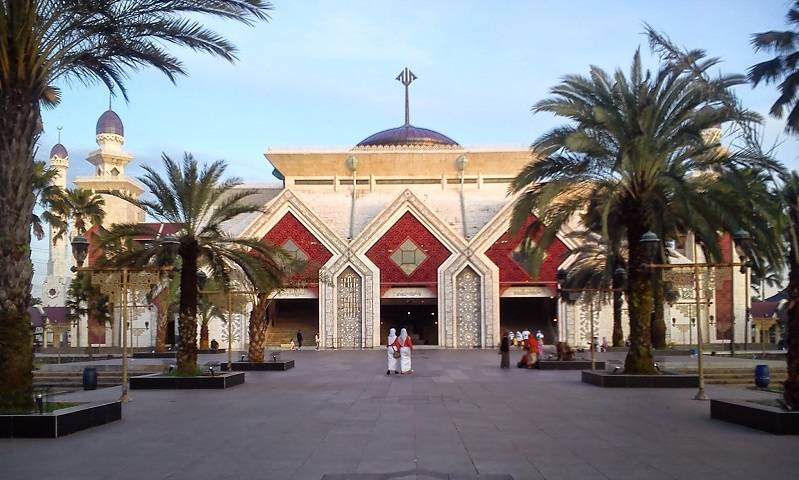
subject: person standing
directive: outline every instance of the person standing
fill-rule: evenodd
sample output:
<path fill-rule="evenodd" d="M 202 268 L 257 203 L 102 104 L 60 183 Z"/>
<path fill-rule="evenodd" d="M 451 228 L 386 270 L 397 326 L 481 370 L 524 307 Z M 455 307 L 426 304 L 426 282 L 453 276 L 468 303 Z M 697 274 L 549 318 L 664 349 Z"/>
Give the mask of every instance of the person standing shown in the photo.
<path fill-rule="evenodd" d="M 297 340 L 297 350 L 301 350 L 303 345 L 303 336 L 300 330 L 299 329 L 296 336 Z"/>
<path fill-rule="evenodd" d="M 515 336 L 517 348 L 523 348 L 525 344 L 521 331 L 517 331 L 516 334 L 516 338 Z"/>
<path fill-rule="evenodd" d="M 402 374 L 413 373 L 411 360 L 411 356 L 413 348 L 412 342 L 405 328 L 402 328 L 399 336 L 393 343 L 395 347 L 399 349 L 400 353 L 400 369 Z"/>
<path fill-rule="evenodd" d="M 535 333 L 535 338 L 538 344 L 538 349 L 536 350 L 543 351 L 544 341 L 544 336 L 541 330 L 537 330 L 536 335 Z"/>
<path fill-rule="evenodd" d="M 501 362 L 500 367 L 505 369 L 509 368 L 509 354 L 510 344 L 509 339 L 510 335 L 506 334 L 502 336 L 500 347 Z"/>
<path fill-rule="evenodd" d="M 320 350 L 320 337 L 318 332 L 316 332 L 315 335 L 315 350 L 318 351 Z"/>
<path fill-rule="evenodd" d="M 390 375 L 392 370 L 393 370 L 395 374 L 399 374 L 400 366 L 400 359 L 396 357 L 400 350 L 395 345 L 397 338 L 395 328 L 390 328 L 387 340 L 387 359 L 388 365 L 386 375 Z"/>

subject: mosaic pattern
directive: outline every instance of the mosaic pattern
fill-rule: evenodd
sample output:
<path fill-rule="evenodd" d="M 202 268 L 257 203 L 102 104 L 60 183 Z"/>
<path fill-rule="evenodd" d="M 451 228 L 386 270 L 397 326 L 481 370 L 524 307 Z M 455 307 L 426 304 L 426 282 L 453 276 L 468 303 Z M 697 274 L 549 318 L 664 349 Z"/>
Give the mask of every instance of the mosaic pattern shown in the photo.
<path fill-rule="evenodd" d="M 472 268 L 468 266 L 456 276 L 456 321 L 457 343 L 458 348 L 479 347 L 481 344 L 481 291 L 480 278 Z"/>
<path fill-rule="evenodd" d="M 240 341 L 241 328 L 242 324 L 243 316 L 240 314 L 236 314 L 234 313 L 231 317 L 232 323 L 231 334 L 231 343 L 236 344 Z M 226 317 L 222 319 L 223 326 L 221 334 L 221 344 L 225 345 L 225 349 L 228 342 L 228 332 L 227 319 Z"/>
<path fill-rule="evenodd" d="M 587 300 L 584 296 L 579 303 L 579 333 L 580 337 L 576 340 L 578 345 L 588 347 L 591 343 L 591 322 L 593 322 L 593 330 L 595 335 L 598 335 L 599 329 L 599 315 L 602 307 L 597 305 L 594 299 L 593 309 Z"/>
<path fill-rule="evenodd" d="M 338 309 L 337 316 L 338 346 L 342 348 L 361 348 L 362 344 L 361 297 L 362 289 L 362 281 L 360 276 L 356 274 L 352 268 L 348 268 L 339 276 L 337 290 Z"/>
<path fill-rule="evenodd" d="M 406 239 L 390 256 L 391 259 L 406 275 L 410 276 L 428 256 L 410 239 Z"/>

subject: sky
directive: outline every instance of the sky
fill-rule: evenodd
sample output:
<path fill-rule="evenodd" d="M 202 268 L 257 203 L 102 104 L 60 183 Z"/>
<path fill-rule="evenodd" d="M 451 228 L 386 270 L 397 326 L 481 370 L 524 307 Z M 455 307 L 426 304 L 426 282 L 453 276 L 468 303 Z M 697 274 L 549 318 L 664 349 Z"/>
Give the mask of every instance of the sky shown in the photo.
<path fill-rule="evenodd" d="M 204 21 L 239 47 L 236 64 L 183 49 L 170 48 L 184 63 L 189 76 L 178 78 L 176 85 L 154 70 L 133 71 L 127 82 L 129 101 L 117 96 L 111 103 L 125 125 L 125 148 L 136 157 L 126 173 L 135 177 L 142 174 L 139 164 L 159 165 L 162 152 L 176 159 L 191 151 L 200 161 L 226 160 L 229 174 L 252 182 L 277 184 L 263 153 L 269 148 L 302 147 L 350 147 L 379 130 L 400 126 L 404 120 L 403 86 L 394 79 L 406 65 L 419 77 L 410 87 L 411 124 L 440 131 L 463 145 L 529 145 L 540 135 L 564 122 L 548 114 L 532 114 L 529 107 L 546 96 L 565 74 L 586 74 L 591 64 L 609 71 L 621 68 L 627 71 L 636 48 L 640 48 L 649 69 L 658 67 L 642 32 L 644 21 L 670 36 L 679 46 L 705 49 L 710 56 L 721 57 L 723 73 L 745 73 L 748 67 L 769 57 L 751 50 L 751 33 L 786 29 L 785 16 L 790 0 L 676 0 L 620 1 L 507 0 L 496 2 L 461 0 L 345 0 L 275 0 L 271 20 L 251 28 L 235 22 Z M 85 156 L 95 148 L 95 120 L 108 108 L 109 94 L 104 84 L 63 83 L 63 101 L 57 108 L 43 111 L 45 131 L 41 138 L 38 157 L 44 160 L 63 126 L 61 141 L 70 152 L 69 179 L 93 172 Z M 788 167 L 799 169 L 799 142 L 784 134 L 781 120 L 767 119 L 764 133 L 768 143 L 779 142 L 779 156 Z M 745 106 L 765 116 L 777 95 L 775 86 L 744 86 L 736 89 Z M 46 269 L 47 239 L 33 242 L 34 279 L 33 296 L 39 296 Z"/>

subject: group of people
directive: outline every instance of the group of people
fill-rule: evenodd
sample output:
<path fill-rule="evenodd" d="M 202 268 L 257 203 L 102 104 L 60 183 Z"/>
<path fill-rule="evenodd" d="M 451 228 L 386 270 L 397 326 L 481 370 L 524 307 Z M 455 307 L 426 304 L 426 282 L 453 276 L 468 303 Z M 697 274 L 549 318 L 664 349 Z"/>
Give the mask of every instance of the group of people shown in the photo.
<path fill-rule="evenodd" d="M 304 343 L 304 338 L 302 332 L 298 329 L 296 336 L 296 343 L 294 337 L 290 341 L 290 350 L 294 351 L 295 350 L 301 351 Z M 318 332 L 315 335 L 315 350 L 319 352 L 320 346 L 320 338 Z"/>
<path fill-rule="evenodd" d="M 524 353 L 517 364 L 517 368 L 534 368 L 542 354 L 544 337 L 539 329 L 534 336 L 530 331 L 525 330 L 524 332 L 515 332 L 508 331 L 503 335 L 500 346 L 501 363 L 500 368 L 509 368 L 510 360 L 509 358 L 511 345 L 524 349 Z"/>
<path fill-rule="evenodd" d="M 413 348 L 413 344 L 405 328 L 401 328 L 399 337 L 396 334 L 396 328 L 390 328 L 387 340 L 387 358 L 388 366 L 386 375 L 390 375 L 392 371 L 396 374 L 413 374 L 411 360 L 411 356 Z"/>

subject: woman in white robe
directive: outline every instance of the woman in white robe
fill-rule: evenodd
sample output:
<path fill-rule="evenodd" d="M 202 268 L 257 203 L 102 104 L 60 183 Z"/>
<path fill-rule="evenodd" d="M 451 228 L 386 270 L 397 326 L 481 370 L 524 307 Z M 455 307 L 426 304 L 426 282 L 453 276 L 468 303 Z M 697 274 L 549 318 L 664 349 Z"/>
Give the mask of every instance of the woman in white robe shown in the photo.
<path fill-rule="evenodd" d="M 397 348 L 399 348 L 401 356 L 400 361 L 400 369 L 402 374 L 413 373 L 411 361 L 411 357 L 413 346 L 412 342 L 405 328 L 402 328 L 399 336 L 394 343 Z"/>
<path fill-rule="evenodd" d="M 399 351 L 399 348 L 395 346 L 396 338 L 397 340 L 396 332 L 395 328 L 391 328 L 387 340 L 387 358 L 388 366 L 386 375 L 390 375 L 391 371 L 394 371 L 395 374 L 399 374 L 400 366 L 400 358 L 395 358 L 394 353 Z"/>

